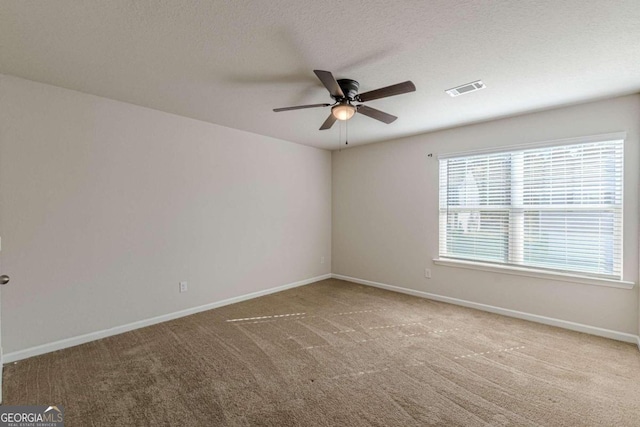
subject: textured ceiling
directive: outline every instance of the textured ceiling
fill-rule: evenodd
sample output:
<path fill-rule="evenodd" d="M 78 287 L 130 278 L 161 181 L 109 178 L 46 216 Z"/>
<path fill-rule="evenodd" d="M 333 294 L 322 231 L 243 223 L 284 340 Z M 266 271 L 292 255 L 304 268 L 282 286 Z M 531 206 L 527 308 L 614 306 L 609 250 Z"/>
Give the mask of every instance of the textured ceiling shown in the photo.
<path fill-rule="evenodd" d="M 153 1 L 149 0 L 55 1 L 1 0 L 0 5 L 0 72 L 316 147 L 334 149 L 345 136 L 344 123 L 324 132 L 318 129 L 329 113 L 329 108 L 273 113 L 272 108 L 332 101 L 311 70 L 320 69 L 332 71 L 336 77 L 359 80 L 362 92 L 411 79 L 418 88 L 414 93 L 372 101 L 367 104 L 400 117 L 389 126 L 358 114 L 347 123 L 350 146 L 595 99 L 640 92 L 640 0 L 465 1 L 461 0 L 377 1 L 373 0 L 325 1 L 311 0 Z M 443 90 L 481 78 L 488 89 L 451 99 Z"/>

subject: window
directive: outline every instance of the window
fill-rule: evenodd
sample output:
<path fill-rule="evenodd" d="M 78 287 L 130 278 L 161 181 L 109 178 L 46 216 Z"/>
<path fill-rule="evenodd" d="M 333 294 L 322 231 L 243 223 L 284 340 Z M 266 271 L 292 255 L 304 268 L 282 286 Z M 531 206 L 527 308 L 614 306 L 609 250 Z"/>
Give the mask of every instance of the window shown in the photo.
<path fill-rule="evenodd" d="M 440 157 L 440 233 L 439 246 L 440 258 L 472 261 L 579 274 L 615 280 L 622 280 L 622 235 L 623 149 L 623 139 L 601 141 L 577 142 L 566 145 L 544 146 L 481 154 Z"/>

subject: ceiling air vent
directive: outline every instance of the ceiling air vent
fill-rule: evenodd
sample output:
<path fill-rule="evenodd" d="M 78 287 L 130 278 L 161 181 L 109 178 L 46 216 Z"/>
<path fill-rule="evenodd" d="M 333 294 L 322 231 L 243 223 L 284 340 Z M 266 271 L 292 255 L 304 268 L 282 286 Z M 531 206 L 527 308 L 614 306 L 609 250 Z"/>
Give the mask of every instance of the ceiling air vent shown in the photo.
<path fill-rule="evenodd" d="M 473 82 L 449 89 L 444 91 L 452 97 L 453 97 L 483 89 L 486 87 L 482 81 L 478 79 L 478 81 Z"/>

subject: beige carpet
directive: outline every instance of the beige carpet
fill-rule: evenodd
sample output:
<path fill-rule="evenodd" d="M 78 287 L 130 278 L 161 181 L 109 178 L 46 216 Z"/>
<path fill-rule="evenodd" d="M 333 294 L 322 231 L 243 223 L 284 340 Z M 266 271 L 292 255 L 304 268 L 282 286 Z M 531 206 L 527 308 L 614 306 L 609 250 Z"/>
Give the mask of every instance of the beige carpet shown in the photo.
<path fill-rule="evenodd" d="M 508 426 L 640 426 L 640 351 L 632 345 L 336 280 L 325 281 L 218 309 L 11 364 L 4 368 L 4 404 L 64 404 L 67 426 L 117 426 L 140 425 L 205 426 L 225 425 L 325 426 Z"/>

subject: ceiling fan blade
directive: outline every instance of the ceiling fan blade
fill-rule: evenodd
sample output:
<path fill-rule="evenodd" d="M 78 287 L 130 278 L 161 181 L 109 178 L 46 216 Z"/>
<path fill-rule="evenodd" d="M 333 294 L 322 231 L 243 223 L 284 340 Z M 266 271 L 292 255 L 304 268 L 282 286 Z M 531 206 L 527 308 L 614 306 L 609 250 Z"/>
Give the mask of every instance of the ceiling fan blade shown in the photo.
<path fill-rule="evenodd" d="M 313 70 L 316 75 L 334 98 L 344 98 L 344 94 L 338 83 L 334 77 L 331 72 L 327 71 L 319 70 Z"/>
<path fill-rule="evenodd" d="M 360 94 L 357 97 L 359 101 L 364 102 L 370 101 L 376 99 L 388 97 L 402 94 L 415 91 L 416 89 L 415 85 L 410 81 L 405 82 L 385 87 L 371 91 Z"/>
<path fill-rule="evenodd" d="M 322 125 L 319 130 L 323 130 L 330 129 L 336 121 L 337 120 L 333 114 L 330 114 L 329 116 Z"/>
<path fill-rule="evenodd" d="M 367 116 L 385 123 L 389 124 L 395 121 L 397 117 L 379 110 L 363 105 L 358 105 L 357 108 L 358 112 Z"/>
<path fill-rule="evenodd" d="M 328 104 L 324 103 L 326 104 L 315 104 L 298 106 L 286 107 L 273 109 L 274 112 L 279 112 L 286 111 L 303 109 L 321 107 L 326 107 L 331 105 L 332 104 Z"/>

